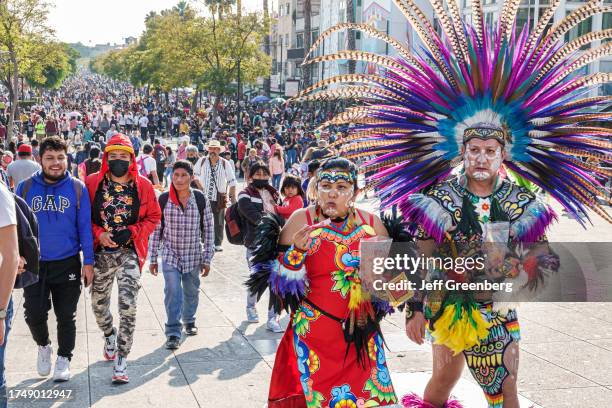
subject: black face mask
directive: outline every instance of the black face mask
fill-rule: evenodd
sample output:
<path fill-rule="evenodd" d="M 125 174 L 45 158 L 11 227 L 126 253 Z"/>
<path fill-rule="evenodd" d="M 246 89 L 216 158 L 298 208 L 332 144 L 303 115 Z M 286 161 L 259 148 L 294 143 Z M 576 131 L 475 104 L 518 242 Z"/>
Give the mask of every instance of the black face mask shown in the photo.
<path fill-rule="evenodd" d="M 253 180 L 252 184 L 256 189 L 260 189 L 264 188 L 269 185 L 269 180 L 265 180 L 255 179 L 257 180 Z"/>
<path fill-rule="evenodd" d="M 130 164 L 130 162 L 125 160 L 117 159 L 115 160 L 110 160 L 108 161 L 108 165 L 109 169 L 113 176 L 118 177 L 123 177 L 128 171 Z"/>
<path fill-rule="evenodd" d="M 188 161 L 195 165 L 197 163 L 198 159 L 197 157 L 190 157 L 186 159 L 188 160 Z"/>

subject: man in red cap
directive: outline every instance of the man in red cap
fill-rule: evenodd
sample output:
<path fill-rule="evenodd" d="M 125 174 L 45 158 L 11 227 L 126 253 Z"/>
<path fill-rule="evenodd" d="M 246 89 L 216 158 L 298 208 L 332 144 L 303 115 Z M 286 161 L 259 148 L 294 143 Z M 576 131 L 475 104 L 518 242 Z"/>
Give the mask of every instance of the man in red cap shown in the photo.
<path fill-rule="evenodd" d="M 139 175 L 135 157 L 135 153 L 129 138 L 121 134 L 115 134 L 105 147 L 101 170 L 89 176 L 86 182 L 92 204 L 92 214 L 95 251 L 95 270 L 92 288 L 92 305 L 97 324 L 104 333 L 105 339 L 103 354 L 107 360 L 114 360 L 114 370 L 112 379 L 114 383 L 128 383 L 126 359 L 131 349 L 135 327 L 137 298 L 141 270 L 147 255 L 148 239 L 161 219 L 161 212 L 151 182 L 145 177 Z M 113 325 L 113 319 L 109 309 L 113 282 L 116 277 L 118 283 L 120 324 L 118 331 Z"/>
<path fill-rule="evenodd" d="M 18 148 L 17 154 L 19 159 L 8 165 L 7 169 L 7 173 L 11 180 L 11 182 L 15 188 L 24 180 L 30 177 L 39 170 L 41 169 L 40 165 L 32 159 L 32 147 L 27 144 L 21 144 Z"/>

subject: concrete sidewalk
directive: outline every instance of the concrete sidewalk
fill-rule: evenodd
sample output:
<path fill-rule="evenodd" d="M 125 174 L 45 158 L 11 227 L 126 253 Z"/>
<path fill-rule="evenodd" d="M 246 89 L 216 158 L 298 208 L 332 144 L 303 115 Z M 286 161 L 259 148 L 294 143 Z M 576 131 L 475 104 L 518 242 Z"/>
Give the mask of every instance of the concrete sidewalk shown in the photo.
<path fill-rule="evenodd" d="M 223 252 L 216 254 L 211 275 L 204 280 L 197 318 L 200 335 L 186 338 L 177 352 L 165 351 L 163 289 L 163 276 L 153 277 L 145 271 L 142 278 L 142 289 L 139 295 L 135 342 L 129 360 L 130 384 L 118 386 L 111 385 L 112 364 L 102 359 L 103 339 L 92 314 L 88 292 L 81 297 L 77 319 L 77 344 L 72 363 L 73 380 L 57 385 L 49 379 L 39 379 L 36 370 L 37 349 L 31 338 L 23 316 L 21 291 L 15 291 L 15 321 L 9 340 L 6 365 L 9 389 L 68 389 L 73 391 L 73 399 L 65 401 L 44 400 L 35 402 L 22 399 L 9 403 L 11 407 L 171 407 L 229 408 L 234 407 L 264 407 L 276 348 L 282 335 L 268 332 L 264 323 L 248 324 L 245 320 L 246 291 L 242 283 L 247 276 L 244 248 L 225 243 Z M 522 306 L 519 312 L 522 333 L 519 387 L 523 407 L 538 406 L 549 408 L 575 407 L 588 408 L 612 406 L 612 303 L 555 304 L 533 303 Z M 421 392 L 428 378 L 432 365 L 430 347 L 411 344 L 403 332 L 403 317 L 396 313 L 383 322 L 383 331 L 389 347 L 387 358 L 398 396 L 410 391 Z M 549 236 L 557 241 L 603 240 L 611 236 L 612 228 L 596 218 L 595 227 L 584 233 L 574 222 L 563 217 Z M 466 370 L 455 394 L 468 408 L 479 408 L 486 406 L 478 388 Z M 258 304 L 259 316 L 265 316 L 267 297 Z M 50 314 L 51 339 L 55 343 L 55 320 Z M 116 295 L 112 302 L 116 317 Z M 282 321 L 285 326 L 289 319 L 285 316 Z"/>

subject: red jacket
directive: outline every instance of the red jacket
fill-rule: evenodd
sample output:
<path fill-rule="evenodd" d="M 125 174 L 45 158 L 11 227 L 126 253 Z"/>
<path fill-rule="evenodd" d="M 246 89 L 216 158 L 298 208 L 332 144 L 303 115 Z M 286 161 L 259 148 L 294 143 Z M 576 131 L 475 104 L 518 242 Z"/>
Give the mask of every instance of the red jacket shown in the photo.
<path fill-rule="evenodd" d="M 149 236 L 153 233 L 157 225 L 161 219 L 161 212 L 152 184 L 147 178 L 140 175 L 139 174 L 134 153 L 132 153 L 132 164 L 128 170 L 136 184 L 140 204 L 138 220 L 135 224 L 129 225 L 128 228 L 131 232 L 136 252 L 138 256 L 141 270 L 147 257 Z M 86 180 L 86 185 L 90 195 L 90 199 L 93 204 L 95 195 L 103 180 L 109 170 L 107 160 L 108 153 L 105 152 L 103 157 L 101 170 L 88 176 Z M 132 146 L 129 138 L 121 134 L 115 134 L 106 146 L 119 144 L 131 148 Z M 92 222 L 95 250 L 99 247 L 99 236 L 106 231 L 103 227 L 99 226 Z"/>
<path fill-rule="evenodd" d="M 247 147 L 245 143 L 241 140 L 238 144 L 237 153 L 238 160 L 242 161 L 245 158 L 246 154 Z"/>
<path fill-rule="evenodd" d="M 303 208 L 304 204 L 303 198 L 299 194 L 290 198 L 284 198 L 282 206 L 275 206 L 277 214 L 281 216 L 286 220 L 297 210 Z"/>

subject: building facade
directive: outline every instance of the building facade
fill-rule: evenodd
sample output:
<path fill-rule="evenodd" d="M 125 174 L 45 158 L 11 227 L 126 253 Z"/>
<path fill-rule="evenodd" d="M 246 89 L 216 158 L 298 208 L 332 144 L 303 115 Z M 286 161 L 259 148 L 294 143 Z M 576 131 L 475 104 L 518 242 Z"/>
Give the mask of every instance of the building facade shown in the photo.
<path fill-rule="evenodd" d="M 290 89 L 297 89 L 292 83 L 300 84 L 302 79 L 301 64 L 306 53 L 305 46 L 305 7 L 305 0 L 279 0 L 278 6 L 275 12 L 275 20 L 272 26 L 271 45 L 272 62 L 271 91 L 278 94 L 292 96 Z M 319 16 L 321 0 L 310 0 L 311 16 L 311 24 L 310 35 L 312 44 L 319 35 Z M 313 71 L 313 82 L 319 79 Z"/>
<path fill-rule="evenodd" d="M 365 23 L 392 37 L 410 49 L 416 49 L 422 44 L 402 13 L 395 5 L 392 0 L 321 0 L 320 25 L 320 33 L 335 25 L 350 20 L 347 12 L 352 8 L 348 6 L 348 2 L 352 1 L 355 15 L 352 20 L 357 23 Z M 371 37 L 361 32 L 356 32 L 356 42 L 355 49 L 383 55 L 397 56 L 396 51 L 383 41 Z M 346 30 L 333 34 L 324 40 L 318 51 L 329 54 L 348 49 L 348 38 Z M 320 73 L 319 77 L 328 78 L 332 76 L 349 73 L 349 65 L 347 61 L 334 61 L 318 64 L 315 69 Z M 356 62 L 355 73 L 376 73 L 378 69 L 376 65 L 363 62 Z M 428 17 L 433 20 L 433 11 L 430 3 L 426 0 L 417 0 L 417 4 Z"/>
<path fill-rule="evenodd" d="M 530 27 L 534 27 L 537 23 L 542 15 L 550 5 L 550 0 L 522 0 L 517 15 L 518 26 L 522 27 L 529 22 Z M 583 22 L 566 34 L 565 41 L 570 41 L 585 34 L 612 28 L 612 13 L 600 13 Z M 581 6 L 585 5 L 586 1 L 577 1 L 561 0 L 552 19 L 548 24 L 548 29 L 574 11 Z M 503 0 L 483 0 L 483 13 L 487 22 L 497 21 L 503 6 Z M 612 57 L 603 58 L 583 68 L 577 73 L 583 74 L 587 74 L 599 72 L 612 72 Z M 460 0 L 464 16 L 467 21 L 471 21 L 471 0 Z M 612 95 L 612 84 L 604 84 L 597 89 L 594 93 L 601 95 Z M 595 48 L 601 45 L 601 41 L 594 41 L 590 46 Z M 604 0 L 604 3 L 612 3 L 612 0 Z"/>
<path fill-rule="evenodd" d="M 352 2 L 354 13 L 352 20 L 358 23 L 366 23 L 389 35 L 413 51 L 421 49 L 422 43 L 402 13 L 391 0 L 311 0 L 311 44 L 327 29 L 339 23 L 350 21 L 346 11 L 352 9 L 347 2 Z M 301 63 L 307 50 L 304 49 L 304 4 L 306 0 L 279 0 L 272 29 L 272 92 L 285 95 L 287 82 L 297 82 L 302 90 L 302 76 Z M 533 27 L 550 4 L 550 0 L 522 0 L 517 15 L 519 28 L 528 23 Z M 586 20 L 566 35 L 566 42 L 592 31 L 598 31 L 612 28 L 612 12 L 597 15 Z M 348 60 L 312 64 L 312 82 L 349 72 Z M 397 55 L 396 51 L 384 42 L 357 31 L 355 49 L 383 55 Z M 348 49 L 348 41 L 347 30 L 334 33 L 324 40 L 313 55 L 331 54 Z M 584 5 L 585 1 L 561 0 L 549 27 L 558 22 L 574 10 Z M 485 21 L 491 23 L 497 20 L 503 6 L 504 0 L 482 0 Z M 582 73 L 605 72 L 612 72 L 612 58 L 608 57 L 584 67 Z M 431 4 L 428 0 L 416 0 L 417 4 L 434 25 L 438 27 Z M 355 73 L 377 73 L 378 67 L 373 64 L 358 62 L 355 68 Z M 471 0 L 457 0 L 466 21 L 471 21 Z M 612 95 L 612 83 L 598 87 L 597 94 Z M 598 47 L 601 41 L 592 42 L 592 47 Z M 604 3 L 612 3 L 612 0 L 604 0 Z"/>

